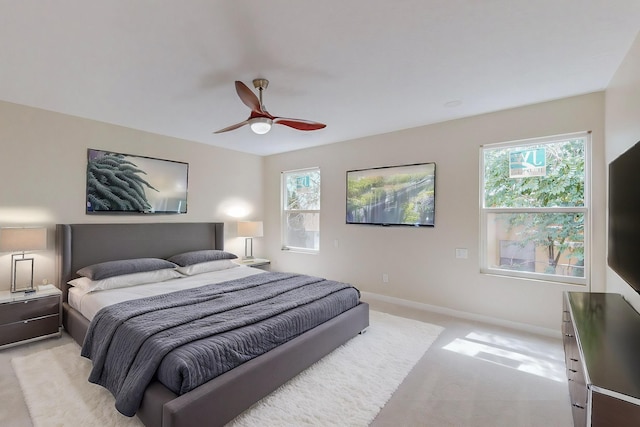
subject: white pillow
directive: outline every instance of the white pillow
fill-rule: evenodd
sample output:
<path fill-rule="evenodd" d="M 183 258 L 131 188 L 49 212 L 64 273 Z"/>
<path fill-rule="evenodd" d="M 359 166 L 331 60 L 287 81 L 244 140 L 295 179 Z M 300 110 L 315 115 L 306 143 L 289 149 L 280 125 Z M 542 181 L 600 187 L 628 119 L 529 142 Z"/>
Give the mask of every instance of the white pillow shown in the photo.
<path fill-rule="evenodd" d="M 94 281 L 86 277 L 82 277 L 69 281 L 68 284 L 72 286 L 77 287 L 87 292 L 120 288 L 165 281 L 170 279 L 184 277 L 184 276 L 172 268 L 164 269 L 152 271 L 115 276 L 100 280 Z"/>
<path fill-rule="evenodd" d="M 84 290 L 84 291 L 88 291 L 90 285 L 93 281 L 87 277 L 79 277 L 68 282 L 67 281 L 68 285 Z"/>
<path fill-rule="evenodd" d="M 190 265 L 176 268 L 176 271 L 188 276 L 196 275 L 201 273 L 210 272 L 238 267 L 240 266 L 229 259 L 223 259 L 221 260 L 217 260 L 195 264 Z"/>

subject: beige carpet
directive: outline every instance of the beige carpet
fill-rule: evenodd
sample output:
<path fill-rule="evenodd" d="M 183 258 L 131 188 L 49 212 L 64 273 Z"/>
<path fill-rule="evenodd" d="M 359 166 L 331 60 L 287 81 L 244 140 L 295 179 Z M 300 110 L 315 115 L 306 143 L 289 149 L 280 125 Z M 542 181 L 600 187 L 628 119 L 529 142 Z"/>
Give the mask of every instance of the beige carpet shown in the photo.
<path fill-rule="evenodd" d="M 366 333 L 356 337 L 324 358 L 243 413 L 230 424 L 235 427 L 266 425 L 273 426 L 331 426 L 367 426 L 374 418 L 409 372 L 440 333 L 442 327 L 372 311 L 370 327 Z M 89 361 L 79 356 L 79 347 L 72 343 L 11 360 L 20 384 L 35 427 L 45 427 L 79 425 L 87 427 L 140 426 L 139 420 L 122 416 L 114 409 L 114 400 L 108 391 L 86 381 L 91 366 Z"/>

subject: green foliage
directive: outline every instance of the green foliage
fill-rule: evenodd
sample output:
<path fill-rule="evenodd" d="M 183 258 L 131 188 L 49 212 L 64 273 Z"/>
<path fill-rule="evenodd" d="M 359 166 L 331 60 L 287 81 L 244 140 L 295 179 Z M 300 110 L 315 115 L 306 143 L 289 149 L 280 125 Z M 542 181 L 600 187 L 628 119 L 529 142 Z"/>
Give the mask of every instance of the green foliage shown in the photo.
<path fill-rule="evenodd" d="M 484 202 L 486 208 L 531 208 L 584 207 L 585 161 L 585 146 L 583 138 L 535 146 L 502 148 L 484 151 Z M 563 253 L 575 260 L 577 265 L 584 265 L 584 215 L 580 213 L 506 213 L 499 215 L 500 220 L 507 223 L 510 231 L 515 231 L 520 242 L 524 245 L 530 242 L 547 248 L 548 258 L 547 273 L 555 273 L 559 258 Z M 516 150 L 531 149 L 537 147 L 546 147 L 546 176 L 517 178 L 509 178 L 509 151 Z"/>
<path fill-rule="evenodd" d="M 402 208 L 403 218 L 403 222 L 407 224 L 416 224 L 428 214 L 433 215 L 435 208 L 435 194 L 433 189 L 425 189 L 416 196 L 408 201 Z"/>
<path fill-rule="evenodd" d="M 316 170 L 307 172 L 301 172 L 297 174 L 291 174 L 287 175 L 285 184 L 287 193 L 285 203 L 285 210 L 320 210 L 320 172 Z M 308 177 L 308 187 L 298 187 L 298 179 L 302 177 Z"/>
<path fill-rule="evenodd" d="M 124 155 L 115 153 L 105 153 L 104 155 L 89 160 L 87 168 L 87 200 L 92 210 L 97 211 L 104 210 L 144 212 L 150 210 L 151 206 L 148 202 L 145 192 L 145 187 L 155 191 L 159 191 L 139 175 L 146 173 L 130 161 L 126 160 Z"/>
<path fill-rule="evenodd" d="M 584 143 L 582 139 L 544 145 L 546 149 L 547 170 L 546 176 L 540 177 L 509 178 L 509 151 L 535 147 L 506 148 L 490 150 L 485 150 L 485 207 L 551 207 L 584 206 L 584 168 L 585 162 Z"/>

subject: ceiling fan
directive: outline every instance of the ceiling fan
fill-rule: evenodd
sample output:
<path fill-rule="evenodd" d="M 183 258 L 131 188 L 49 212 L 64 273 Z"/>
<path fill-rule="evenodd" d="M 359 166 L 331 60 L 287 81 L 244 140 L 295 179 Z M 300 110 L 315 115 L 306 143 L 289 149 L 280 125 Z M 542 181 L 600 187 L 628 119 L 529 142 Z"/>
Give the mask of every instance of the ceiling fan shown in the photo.
<path fill-rule="evenodd" d="M 236 90 L 242 102 L 251 109 L 251 113 L 248 119 L 244 121 L 219 130 L 213 133 L 216 134 L 234 130 L 243 126 L 249 124 L 253 132 L 257 134 L 266 134 L 271 128 L 272 124 L 281 124 L 298 130 L 307 131 L 318 130 L 327 126 L 324 124 L 307 120 L 278 117 L 271 115 L 264 107 L 262 100 L 263 91 L 267 88 L 269 81 L 266 79 L 253 79 L 253 86 L 259 91 L 259 99 L 242 81 L 235 81 Z"/>

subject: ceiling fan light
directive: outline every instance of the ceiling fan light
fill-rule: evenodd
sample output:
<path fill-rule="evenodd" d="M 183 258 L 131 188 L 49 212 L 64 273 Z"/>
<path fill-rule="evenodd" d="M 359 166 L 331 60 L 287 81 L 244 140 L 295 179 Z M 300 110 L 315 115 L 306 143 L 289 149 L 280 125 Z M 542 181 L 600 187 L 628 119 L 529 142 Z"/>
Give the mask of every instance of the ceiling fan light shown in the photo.
<path fill-rule="evenodd" d="M 254 133 L 259 134 L 266 134 L 271 128 L 272 124 L 272 120 L 268 118 L 264 117 L 258 117 L 250 120 L 250 125 L 251 129 Z"/>

